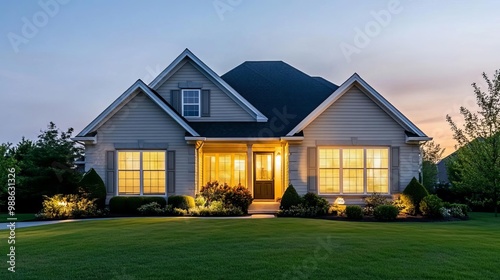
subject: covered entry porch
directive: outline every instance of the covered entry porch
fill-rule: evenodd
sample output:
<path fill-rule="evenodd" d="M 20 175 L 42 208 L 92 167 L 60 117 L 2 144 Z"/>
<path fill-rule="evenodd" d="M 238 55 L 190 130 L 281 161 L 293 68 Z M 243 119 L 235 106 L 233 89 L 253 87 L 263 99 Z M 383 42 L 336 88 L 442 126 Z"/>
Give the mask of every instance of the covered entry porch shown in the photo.
<path fill-rule="evenodd" d="M 207 139 L 204 141 L 195 141 L 196 166 L 195 169 L 197 181 L 197 193 L 207 182 L 216 181 L 233 186 L 241 185 L 248 188 L 254 198 L 254 204 L 258 204 L 259 202 L 274 203 L 281 198 L 288 184 L 288 143 L 277 139 L 269 139 L 253 141 L 241 141 L 229 140 L 223 141 L 223 139 L 213 140 Z"/>

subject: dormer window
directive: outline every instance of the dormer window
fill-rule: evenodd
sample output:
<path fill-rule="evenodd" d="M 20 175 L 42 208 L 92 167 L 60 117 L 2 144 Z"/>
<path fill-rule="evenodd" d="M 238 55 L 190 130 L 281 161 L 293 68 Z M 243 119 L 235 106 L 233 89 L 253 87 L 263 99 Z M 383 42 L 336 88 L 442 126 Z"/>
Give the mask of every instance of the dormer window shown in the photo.
<path fill-rule="evenodd" d="M 183 89 L 182 92 L 182 115 L 185 117 L 200 117 L 200 90 L 198 89 Z"/>

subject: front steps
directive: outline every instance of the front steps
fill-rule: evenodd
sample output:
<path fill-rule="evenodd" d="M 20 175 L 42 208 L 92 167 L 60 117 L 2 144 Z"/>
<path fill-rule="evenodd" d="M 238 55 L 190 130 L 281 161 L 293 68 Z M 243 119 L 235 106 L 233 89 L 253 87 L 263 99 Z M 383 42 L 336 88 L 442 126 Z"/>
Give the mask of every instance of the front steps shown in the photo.
<path fill-rule="evenodd" d="M 276 202 L 266 202 L 254 201 L 250 206 L 248 212 L 250 214 L 276 214 L 279 210 L 280 203 Z"/>

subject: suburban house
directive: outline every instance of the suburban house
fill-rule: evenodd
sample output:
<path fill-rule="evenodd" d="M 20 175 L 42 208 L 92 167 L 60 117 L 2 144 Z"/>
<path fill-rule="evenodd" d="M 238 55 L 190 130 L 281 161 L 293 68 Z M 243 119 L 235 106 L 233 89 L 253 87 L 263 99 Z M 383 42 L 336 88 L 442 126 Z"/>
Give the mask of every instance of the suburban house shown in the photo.
<path fill-rule="evenodd" d="M 176 194 L 195 195 L 206 182 L 218 180 L 232 186 L 240 184 L 250 189 L 257 203 L 273 202 L 280 198 L 289 184 L 293 184 L 299 193 L 314 192 L 332 201 L 341 196 L 346 203 L 360 203 L 363 198 L 375 192 L 389 196 L 401 192 L 413 177 L 419 176 L 421 162 L 420 144 L 431 139 L 358 75 L 354 74 L 339 86 L 319 77 L 312 77 L 281 61 L 247 61 L 221 76 L 217 74 L 190 51 L 186 49 L 148 85 L 139 79 L 73 139 L 85 145 L 85 169 L 94 168 L 106 183 L 108 199 L 114 196 L 168 196 Z"/>

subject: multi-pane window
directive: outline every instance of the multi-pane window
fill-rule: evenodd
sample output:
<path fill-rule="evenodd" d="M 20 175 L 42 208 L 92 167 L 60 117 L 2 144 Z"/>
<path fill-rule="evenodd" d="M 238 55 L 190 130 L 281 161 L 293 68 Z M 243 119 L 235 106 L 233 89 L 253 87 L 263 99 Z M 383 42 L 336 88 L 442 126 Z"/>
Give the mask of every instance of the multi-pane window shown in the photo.
<path fill-rule="evenodd" d="M 380 193 L 389 193 L 389 155 L 388 148 L 349 148 L 319 148 L 318 154 L 319 166 L 319 192 L 322 194 L 356 194 L 371 193 L 375 192 Z"/>
<path fill-rule="evenodd" d="M 165 176 L 165 151 L 118 151 L 118 193 L 121 195 L 164 195 L 166 183 Z"/>
<path fill-rule="evenodd" d="M 187 90 L 182 90 L 182 115 L 186 117 L 199 117 L 200 115 L 200 90 L 186 89 Z"/>
<path fill-rule="evenodd" d="M 246 154 L 218 153 L 209 153 L 204 155 L 203 178 L 204 183 L 213 181 L 217 181 L 220 183 L 226 183 L 231 186 L 235 186 L 239 184 L 244 185 L 246 184 Z"/>

